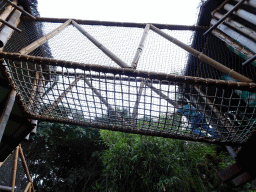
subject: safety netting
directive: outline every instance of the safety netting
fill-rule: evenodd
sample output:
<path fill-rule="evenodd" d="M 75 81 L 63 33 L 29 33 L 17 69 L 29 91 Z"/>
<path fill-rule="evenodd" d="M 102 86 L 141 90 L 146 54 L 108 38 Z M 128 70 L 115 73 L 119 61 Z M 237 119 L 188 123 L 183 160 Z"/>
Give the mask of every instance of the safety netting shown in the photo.
<path fill-rule="evenodd" d="M 14 191 L 17 192 L 24 192 L 29 182 L 27 177 L 26 173 L 21 157 L 15 155 L 15 151 L 13 151 L 4 162 L 0 168 L 0 192 L 11 191 L 12 187 L 13 184 L 14 188 Z"/>
<path fill-rule="evenodd" d="M 243 143 L 255 129 L 255 84 L 253 83 L 255 71 L 254 65 L 242 67 L 237 64 L 243 60 L 231 52 L 224 43 L 212 35 L 206 37 L 202 35 L 206 28 L 202 27 L 168 26 L 159 25 L 160 31 L 176 40 L 205 54 L 231 68 L 226 74 L 206 62 L 201 60 L 157 33 L 151 25 L 146 31 L 148 25 L 111 23 L 102 23 L 90 21 L 77 21 L 82 30 L 70 24 L 56 35 L 35 49 L 26 52 L 23 48 L 62 25 L 64 20 L 33 21 L 23 19 L 18 28 L 22 29 L 22 33 L 15 32 L 0 55 L 4 60 L 4 66 L 5 74 L 18 90 L 21 104 L 29 118 L 47 121 L 52 121 L 140 134 L 215 143 L 234 145 Z M 252 79 L 252 81 L 240 82 L 231 77 L 234 70 L 242 75 Z M 142 36 L 146 37 L 142 44 Z"/>

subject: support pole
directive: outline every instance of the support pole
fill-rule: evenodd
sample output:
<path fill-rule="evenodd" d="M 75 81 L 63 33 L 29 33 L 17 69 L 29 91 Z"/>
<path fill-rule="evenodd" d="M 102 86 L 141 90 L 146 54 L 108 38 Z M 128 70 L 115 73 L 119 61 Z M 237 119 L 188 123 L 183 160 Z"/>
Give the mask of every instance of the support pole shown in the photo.
<path fill-rule="evenodd" d="M 49 93 L 57 84 L 56 80 L 43 94 L 42 97 L 43 97 Z"/>
<path fill-rule="evenodd" d="M 9 156 L 2 162 L 0 162 L 0 168 L 4 163 L 7 159 L 8 159 L 11 154 L 9 154 Z"/>
<path fill-rule="evenodd" d="M 30 182 L 29 182 L 26 187 L 24 191 L 25 192 L 30 192 L 31 191 L 31 187 L 32 183 Z"/>
<path fill-rule="evenodd" d="M 14 161 L 13 168 L 12 183 L 12 188 L 11 192 L 14 192 L 15 188 L 16 175 L 17 171 L 18 156 L 19 151 L 19 147 L 18 145 L 15 151 Z"/>
<path fill-rule="evenodd" d="M 12 1 L 6 0 L 5 1 L 16 9 L 20 11 L 27 16 L 33 19 L 37 19 L 36 18 L 21 8 L 14 3 L 10 2 Z"/>
<path fill-rule="evenodd" d="M 55 100 L 53 104 L 46 110 L 48 112 L 46 113 L 51 113 L 59 103 L 68 93 L 68 92 L 72 90 L 72 89 L 77 83 L 81 78 L 81 76 L 80 76 L 76 78 L 75 79 L 72 83 L 71 83 L 67 89 L 63 91 L 63 93 L 56 99 L 58 100 Z"/>
<path fill-rule="evenodd" d="M 255 55 L 243 63 L 242 64 L 242 65 L 246 65 L 254 61 L 255 60 L 256 60 L 256 55 Z M 255 62 L 256 62 L 256 61 L 255 61 Z"/>
<path fill-rule="evenodd" d="M 23 167 L 24 165 L 26 175 L 28 179 L 28 181 L 32 183 L 32 179 L 31 179 L 27 164 L 26 163 L 26 162 L 23 151 L 20 144 L 19 145 L 19 153 L 22 161 Z"/>
<path fill-rule="evenodd" d="M 0 48 L 4 46 L 7 42 L 13 32 L 13 29 L 8 26 L 4 26 L 0 33 Z M 20 20 L 21 12 L 17 10 L 15 10 L 11 16 L 8 21 L 8 23 L 16 27 L 17 27 L 18 24 Z"/>
<path fill-rule="evenodd" d="M 152 89 L 155 93 L 164 99 L 169 103 L 175 107 L 176 109 L 178 107 L 176 101 L 171 99 L 160 91 L 160 90 L 154 87 L 151 83 L 147 82 L 146 85 Z"/>
<path fill-rule="evenodd" d="M 38 47 L 40 46 L 48 40 L 52 38 L 56 35 L 58 34 L 64 29 L 71 23 L 71 19 L 67 21 L 59 27 L 54 30 L 46 35 L 42 37 L 36 41 L 35 41 L 29 45 L 25 47 L 18 52 L 21 54 L 27 54 L 34 50 Z"/>
<path fill-rule="evenodd" d="M 228 75 L 241 82 L 247 82 L 249 83 L 253 81 L 247 77 L 240 74 L 220 63 L 216 61 L 204 54 L 194 49 L 178 40 L 163 32 L 159 29 L 152 25 L 151 24 L 151 29 L 158 34 L 168 40 L 185 50 L 197 57 L 201 60 L 205 62 L 222 72 Z"/>
<path fill-rule="evenodd" d="M 124 68 L 130 68 L 130 66 L 124 62 L 119 58 L 115 55 L 109 50 L 99 42 L 92 36 L 87 32 L 79 25 L 73 20 L 72 19 L 72 23 L 74 27 L 75 27 L 85 36 L 95 45 L 101 50 L 110 58 L 117 64 L 121 67 Z"/>
<path fill-rule="evenodd" d="M 12 29 L 20 33 L 23 32 L 21 30 L 11 24 L 7 22 L 1 18 L 0 17 L 0 22 L 1 22 Z"/>
<path fill-rule="evenodd" d="M 94 87 L 93 86 L 89 81 L 90 80 L 84 79 L 85 83 L 90 87 L 93 92 L 107 108 L 110 111 L 114 112 L 115 116 L 116 116 L 117 120 L 123 124 L 125 123 L 122 119 L 122 118 L 115 110 L 107 101 L 107 100 L 103 98 L 100 92 Z"/>
<path fill-rule="evenodd" d="M 9 119 L 9 117 L 11 113 L 15 100 L 16 94 L 16 92 L 13 88 L 10 93 L 8 99 L 6 103 L 6 105 L 0 118 L 0 142 L 1 142 L 5 129 L 7 123 Z"/>
<path fill-rule="evenodd" d="M 230 15 L 242 4 L 247 0 L 242 0 L 238 3 L 229 11 L 219 20 L 218 21 L 218 22 L 214 24 L 211 28 L 206 31 L 203 35 L 207 35 L 209 33 L 213 30 L 221 23 Z"/>
<path fill-rule="evenodd" d="M 147 24 L 144 30 L 144 32 L 138 48 L 134 58 L 132 62 L 132 68 L 135 69 L 137 68 L 137 65 L 142 52 L 144 47 L 144 43 L 148 34 L 150 28 L 150 24 Z"/>
<path fill-rule="evenodd" d="M 12 191 L 12 187 L 6 186 L 4 186 L 0 185 L 0 190 L 7 191 L 11 192 Z"/>
<path fill-rule="evenodd" d="M 94 94 L 97 95 L 97 96 L 100 100 L 107 108 L 109 111 L 115 111 L 113 107 L 112 109 L 112 106 L 108 103 L 106 99 L 102 97 L 101 93 L 94 87 L 93 86 L 90 82 L 89 80 L 85 79 L 84 78 L 85 83 L 89 86 Z"/>
<path fill-rule="evenodd" d="M 133 123 L 138 114 L 138 108 L 139 104 L 142 94 L 142 92 L 145 86 L 145 81 L 144 81 L 142 82 L 141 82 L 139 90 L 137 94 L 137 98 L 133 109 L 132 118 Z"/>

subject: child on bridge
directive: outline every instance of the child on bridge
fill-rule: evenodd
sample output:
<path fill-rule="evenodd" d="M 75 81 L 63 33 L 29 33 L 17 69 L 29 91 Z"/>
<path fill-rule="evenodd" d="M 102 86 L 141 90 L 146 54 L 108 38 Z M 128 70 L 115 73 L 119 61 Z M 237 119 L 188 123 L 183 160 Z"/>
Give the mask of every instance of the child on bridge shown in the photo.
<path fill-rule="evenodd" d="M 201 131 L 202 129 L 206 131 L 208 133 L 213 137 L 217 139 L 219 137 L 217 132 L 211 128 L 209 126 L 206 121 L 204 116 L 193 107 L 193 106 L 186 102 L 181 100 L 179 100 L 178 102 L 177 100 L 177 105 L 174 107 L 177 107 L 177 110 L 173 113 L 169 114 L 170 117 L 176 115 L 174 114 L 179 114 L 185 116 L 189 121 L 191 125 L 191 132 L 195 134 L 203 137 L 207 136 L 202 132 Z"/>

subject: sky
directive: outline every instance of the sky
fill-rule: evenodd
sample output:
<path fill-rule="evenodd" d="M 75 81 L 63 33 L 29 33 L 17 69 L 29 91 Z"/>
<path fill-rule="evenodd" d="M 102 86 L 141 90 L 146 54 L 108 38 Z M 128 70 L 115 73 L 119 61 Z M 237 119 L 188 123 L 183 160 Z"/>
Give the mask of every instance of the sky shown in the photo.
<path fill-rule="evenodd" d="M 198 9 L 197 8 L 200 0 L 141 0 L 131 0 L 127 1 L 113 0 L 92 0 L 88 1 L 82 0 L 38 0 L 38 6 L 41 17 L 65 18 L 69 18 L 89 20 L 114 21 L 123 22 L 150 23 L 172 24 L 193 25 L 196 23 Z"/>

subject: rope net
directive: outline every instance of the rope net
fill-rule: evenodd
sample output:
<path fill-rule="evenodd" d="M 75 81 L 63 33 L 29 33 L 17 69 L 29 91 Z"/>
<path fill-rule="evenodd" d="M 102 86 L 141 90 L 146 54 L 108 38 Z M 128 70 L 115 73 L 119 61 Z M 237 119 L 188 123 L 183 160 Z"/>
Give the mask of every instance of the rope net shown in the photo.
<path fill-rule="evenodd" d="M 17 27 L 22 29 L 22 33 L 14 33 L 1 54 L 4 59 L 5 72 L 14 83 L 19 92 L 21 102 L 28 117 L 46 121 L 53 121 L 133 133 L 215 143 L 220 143 L 232 145 L 243 143 L 254 129 L 255 119 L 255 83 L 240 83 L 190 54 L 186 51 L 157 34 L 153 30 L 149 30 L 145 44 L 138 49 L 143 51 L 137 63 L 137 69 L 120 67 L 114 60 L 109 58 L 100 48 L 105 47 L 130 67 L 134 60 L 144 29 L 140 27 L 114 26 L 87 24 L 79 24 L 84 30 L 100 42 L 100 47 L 96 46 L 73 25 L 69 25 L 55 36 L 34 50 L 25 55 L 17 54 L 20 50 L 62 25 L 62 23 L 24 20 Z M 177 29 L 162 29 L 161 31 L 198 50 L 242 74 L 254 80 L 255 68 L 249 65 L 242 68 L 236 64 L 243 60 L 231 52 L 223 42 L 213 36 L 204 37 L 202 28 L 195 30 L 181 28 Z"/>

